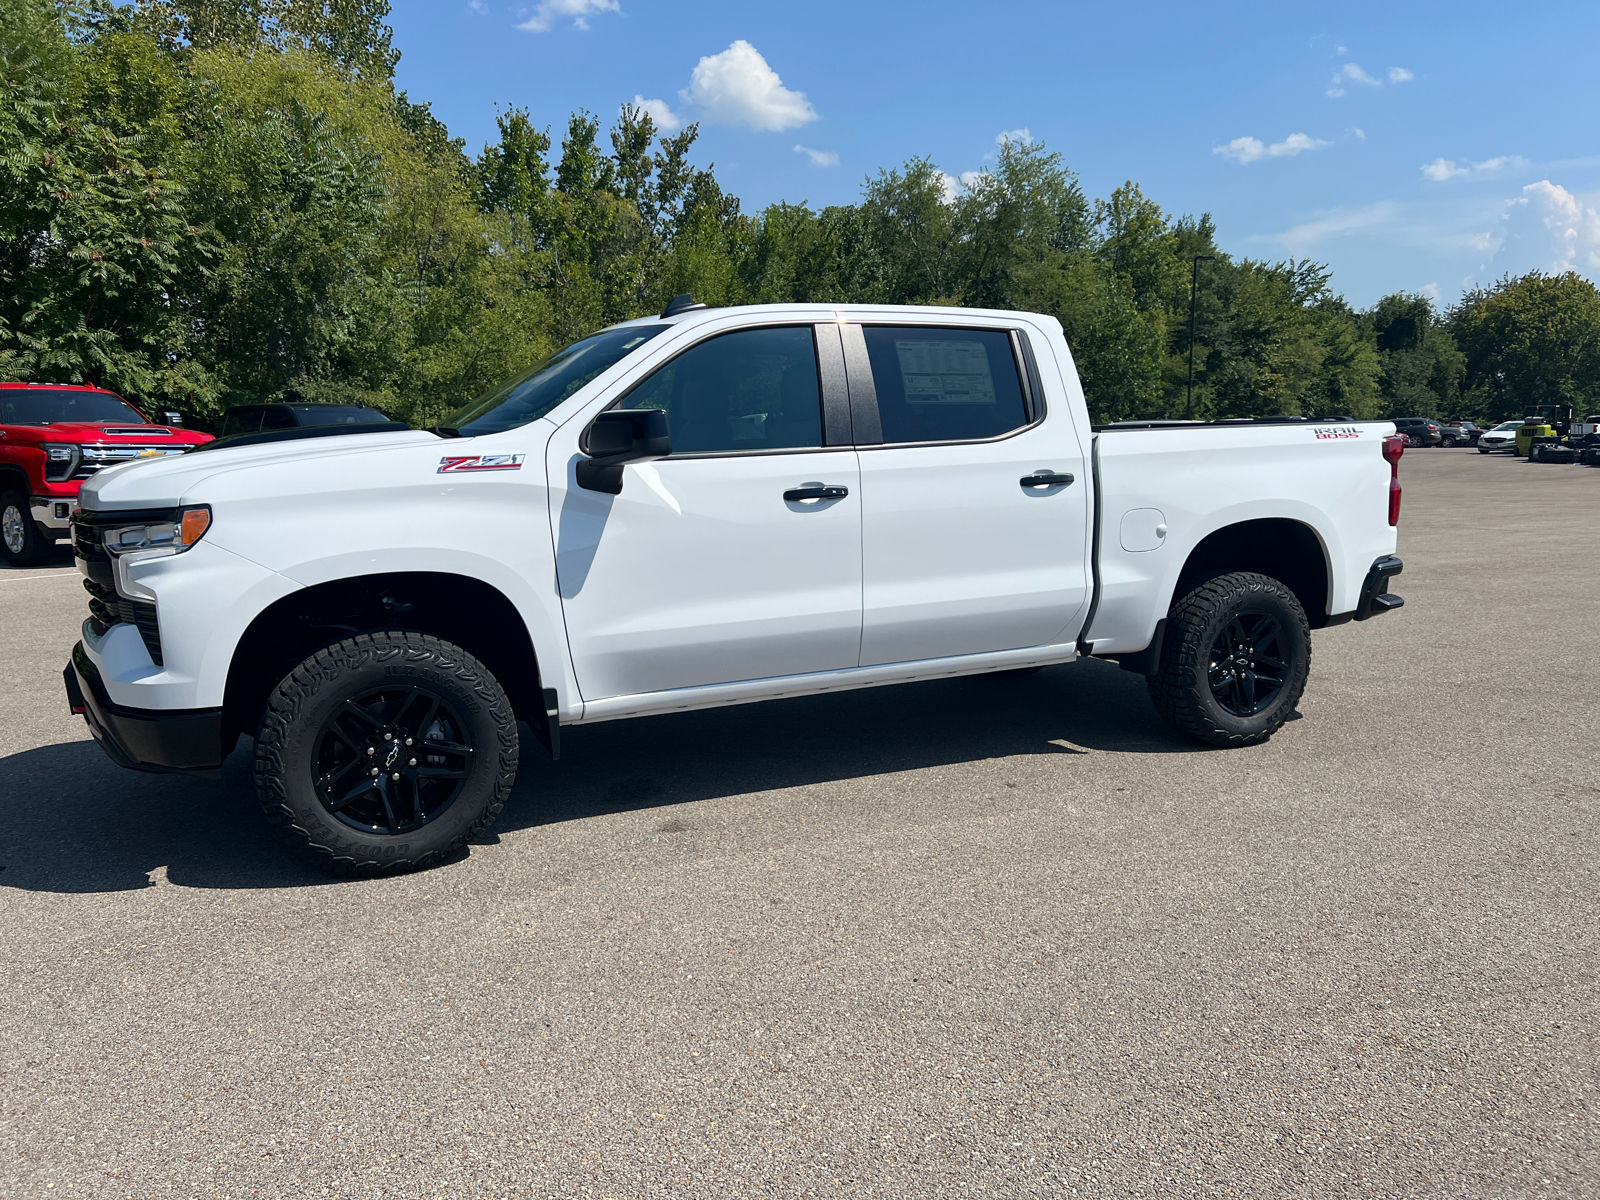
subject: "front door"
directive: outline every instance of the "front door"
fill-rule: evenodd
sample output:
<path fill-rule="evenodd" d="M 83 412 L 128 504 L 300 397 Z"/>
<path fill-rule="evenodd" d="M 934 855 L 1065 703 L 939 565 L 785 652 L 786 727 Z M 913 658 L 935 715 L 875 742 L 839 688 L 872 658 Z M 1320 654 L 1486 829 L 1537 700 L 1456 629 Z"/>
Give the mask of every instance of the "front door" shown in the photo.
<path fill-rule="evenodd" d="M 1092 484 L 1064 397 L 1057 412 L 1045 413 L 1021 352 L 1020 334 L 998 329 L 866 325 L 860 331 L 866 354 L 850 355 L 852 405 L 861 391 L 856 382 L 868 359 L 882 443 L 860 448 L 864 567 L 863 666 L 1058 644 L 1075 639 L 1088 600 L 1087 495 Z"/>
<path fill-rule="evenodd" d="M 665 364 L 618 402 L 618 406 L 667 410 L 673 442 L 671 457 L 625 467 L 622 492 L 615 496 L 581 489 L 575 483 L 576 432 L 559 431 L 550 444 L 549 478 L 567 485 L 552 495 L 559 585 L 577 683 L 585 700 L 855 667 L 861 636 L 861 519 L 858 456 L 850 446 L 825 447 L 814 331 L 808 324 L 739 330 L 702 340 Z"/>

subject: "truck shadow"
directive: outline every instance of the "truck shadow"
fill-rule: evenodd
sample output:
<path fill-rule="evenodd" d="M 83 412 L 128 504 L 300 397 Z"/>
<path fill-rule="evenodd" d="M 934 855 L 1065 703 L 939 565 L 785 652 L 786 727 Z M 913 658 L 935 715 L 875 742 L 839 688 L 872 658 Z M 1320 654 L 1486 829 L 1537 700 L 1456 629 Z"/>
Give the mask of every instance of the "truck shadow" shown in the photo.
<path fill-rule="evenodd" d="M 981 676 L 564 729 L 562 759 L 552 763 L 525 729 L 522 774 L 494 832 L 501 833 L 587 817 L 967 762 L 1044 754 L 1204 752 L 1171 732 L 1150 708 L 1142 678 L 1094 660 L 1018 677 Z M 247 740 L 224 765 L 221 782 L 135 773 L 116 768 L 91 741 L 47 745 L 0 759 L 0 888 L 63 893 L 112 892 L 158 886 L 160 879 L 188 887 L 254 889 L 328 885 L 339 881 L 287 854 L 255 805 Z"/>

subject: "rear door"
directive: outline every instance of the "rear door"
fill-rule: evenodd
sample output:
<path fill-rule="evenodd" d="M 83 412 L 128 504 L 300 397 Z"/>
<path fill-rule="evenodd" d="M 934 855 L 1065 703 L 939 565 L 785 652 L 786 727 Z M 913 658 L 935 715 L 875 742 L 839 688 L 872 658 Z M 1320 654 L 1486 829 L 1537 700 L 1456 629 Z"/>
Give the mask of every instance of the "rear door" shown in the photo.
<path fill-rule="evenodd" d="M 830 323 L 743 328 L 708 337 L 665 363 L 613 406 L 665 409 L 674 442 L 670 457 L 625 467 L 622 492 L 615 497 L 576 486 L 581 430 L 564 427 L 550 441 L 549 478 L 567 482 L 556 494 L 557 569 L 572 658 L 581 693 L 586 700 L 855 667 L 861 634 L 861 518 L 858 456 L 849 443 L 848 409 L 837 329 Z M 832 420 L 824 420 L 824 382 Z"/>
<path fill-rule="evenodd" d="M 861 463 L 863 601 L 862 666 L 1057 644 L 1074 639 L 1089 597 L 1087 498 L 1091 480 L 1069 408 L 1049 412 L 1027 331 L 988 325 L 842 324 L 854 425 Z"/>

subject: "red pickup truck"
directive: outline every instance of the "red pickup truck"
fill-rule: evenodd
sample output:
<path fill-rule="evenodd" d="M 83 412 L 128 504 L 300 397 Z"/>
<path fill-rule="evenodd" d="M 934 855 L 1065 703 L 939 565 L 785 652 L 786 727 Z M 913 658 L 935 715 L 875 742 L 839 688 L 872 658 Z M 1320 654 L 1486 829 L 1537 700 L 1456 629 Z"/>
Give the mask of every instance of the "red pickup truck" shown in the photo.
<path fill-rule="evenodd" d="M 13 567 L 37 564 L 56 540 L 69 536 L 70 517 L 82 482 L 107 467 L 142 458 L 181 453 L 187 448 L 213 440 L 209 434 L 182 429 L 176 413 L 164 414 L 170 424 L 157 425 L 117 394 L 88 384 L 0 383 L 0 556 Z"/>

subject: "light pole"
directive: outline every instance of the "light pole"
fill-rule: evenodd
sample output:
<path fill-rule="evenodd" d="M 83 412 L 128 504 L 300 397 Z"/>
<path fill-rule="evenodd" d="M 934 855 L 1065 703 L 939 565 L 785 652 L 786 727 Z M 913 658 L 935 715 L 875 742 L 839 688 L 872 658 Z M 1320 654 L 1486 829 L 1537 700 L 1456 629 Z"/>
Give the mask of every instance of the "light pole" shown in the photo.
<path fill-rule="evenodd" d="M 1191 294 L 1191 309 L 1189 327 L 1188 372 L 1185 418 L 1192 419 L 1192 397 L 1197 287 L 1198 265 L 1200 261 L 1212 261 L 1216 257 L 1209 255 L 1194 256 L 1192 267 Z"/>

